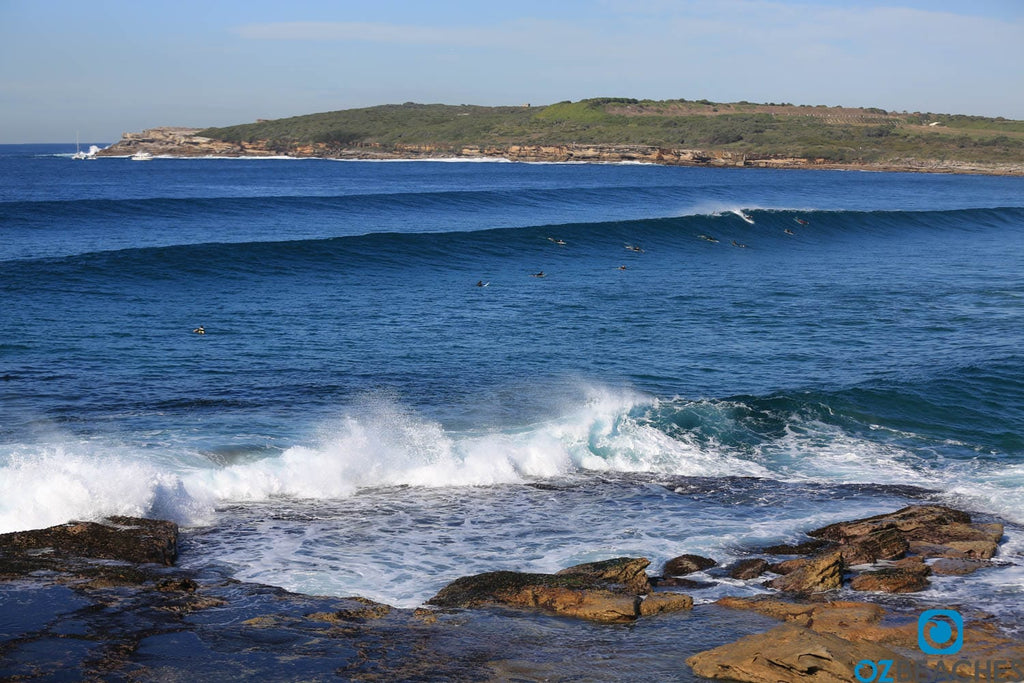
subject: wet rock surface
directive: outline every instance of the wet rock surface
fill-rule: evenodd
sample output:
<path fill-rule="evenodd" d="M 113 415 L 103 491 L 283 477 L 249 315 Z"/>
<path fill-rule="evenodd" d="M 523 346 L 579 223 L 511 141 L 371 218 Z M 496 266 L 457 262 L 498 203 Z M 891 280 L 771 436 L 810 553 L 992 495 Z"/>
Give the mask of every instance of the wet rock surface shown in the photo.
<path fill-rule="evenodd" d="M 859 662 L 889 660 L 905 674 L 914 673 L 914 680 L 948 680 L 942 676 L 957 661 L 1024 662 L 1024 644 L 1005 635 L 984 614 L 969 614 L 965 620 L 962 648 L 951 661 L 926 656 L 918 647 L 917 613 L 891 612 L 877 604 L 819 599 L 792 602 L 768 596 L 751 598 L 723 598 L 717 603 L 726 608 L 756 612 L 784 622 L 781 626 L 690 657 L 687 661 L 700 676 L 741 681 L 860 681 L 853 669 Z"/>
<path fill-rule="evenodd" d="M 834 551 L 817 556 L 793 571 L 770 581 L 768 585 L 779 590 L 798 593 L 813 593 L 833 590 L 841 586 L 843 571 L 843 563 L 842 554 L 838 551 Z"/>
<path fill-rule="evenodd" d="M 666 577 L 673 576 L 683 576 L 717 566 L 717 562 L 712 559 L 697 555 L 688 554 L 673 558 L 666 562 L 663 569 L 663 573 Z"/>
<path fill-rule="evenodd" d="M 430 600 L 427 604 L 443 607 L 472 608 L 498 605 L 521 608 L 537 608 L 561 615 L 605 623 L 629 622 L 643 616 L 693 607 L 689 596 L 665 593 L 650 594 L 645 601 L 641 596 L 652 591 L 651 584 L 643 570 L 650 562 L 645 558 L 616 558 L 611 560 L 580 565 L 564 569 L 554 574 L 543 574 L 502 571 L 463 577 L 449 584 Z"/>
<path fill-rule="evenodd" d="M 799 557 L 771 565 L 769 570 L 782 576 L 769 582 L 770 587 L 789 592 L 806 593 L 838 588 L 842 584 L 844 570 L 857 571 L 848 584 L 855 590 L 897 593 L 915 592 L 928 589 L 931 570 L 923 561 L 936 561 L 940 569 L 935 573 L 964 574 L 993 565 L 985 562 L 996 554 L 1004 531 L 1003 524 L 977 524 L 965 512 L 939 505 L 912 505 L 892 513 L 834 524 L 806 532 L 816 540 L 798 544 L 769 546 L 760 550 L 765 554 L 806 554 L 826 549 L 811 557 Z M 832 563 L 837 554 L 840 561 L 838 569 Z"/>
<path fill-rule="evenodd" d="M 71 522 L 46 529 L 0 534 L 0 552 L 28 563 L 37 560 L 41 568 L 45 566 L 48 558 L 42 553 L 32 553 L 31 551 L 48 551 L 56 557 L 80 556 L 101 559 L 119 560 L 124 562 L 161 564 L 167 566 L 173 564 L 177 556 L 177 526 L 171 522 L 129 517 L 111 517 L 103 524 L 92 522 Z"/>
<path fill-rule="evenodd" d="M 625 557 L 573 566 L 554 574 L 491 572 L 454 580 L 422 609 L 399 609 L 364 598 L 332 598 L 295 594 L 282 589 L 235 581 L 215 570 L 189 571 L 173 567 L 178 529 L 171 523 L 120 517 L 98 522 L 74 522 L 49 529 L 0 535 L 0 680 L 179 680 L 200 675 L 203 679 L 351 680 L 619 680 L 640 669 L 660 680 L 696 680 L 702 676 L 754 681 L 851 680 L 851 662 L 878 657 L 918 659 L 911 666 L 924 666 L 916 649 L 918 606 L 885 601 L 884 605 L 839 598 L 875 599 L 870 591 L 894 591 L 891 580 L 926 580 L 929 573 L 963 576 L 1000 566 L 985 557 L 997 552 L 1003 526 L 972 523 L 964 513 L 937 506 L 914 506 L 889 514 L 820 528 L 828 546 L 815 546 L 806 556 L 783 562 L 787 572 L 770 582 L 783 591 L 772 596 L 720 598 L 715 604 L 694 605 L 691 596 L 663 589 L 685 579 L 665 578 L 651 583 L 647 559 Z M 995 657 L 1024 662 L 1024 646 L 1005 635 L 991 615 L 965 614 L 964 654 L 970 658 Z M 712 588 L 722 576 L 755 583 L 765 570 L 781 574 L 782 567 L 763 558 L 750 558 L 733 566 L 709 572 Z M 876 557 L 873 562 L 850 567 L 853 558 Z"/>

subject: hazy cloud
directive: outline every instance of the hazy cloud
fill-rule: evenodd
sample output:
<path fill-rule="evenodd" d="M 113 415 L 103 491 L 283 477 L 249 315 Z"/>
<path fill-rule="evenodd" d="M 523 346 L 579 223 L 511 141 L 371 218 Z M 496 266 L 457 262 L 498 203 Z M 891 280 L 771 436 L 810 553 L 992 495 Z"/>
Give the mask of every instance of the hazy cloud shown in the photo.
<path fill-rule="evenodd" d="M 339 42 L 366 42 L 411 45 L 436 45 L 450 47 L 475 47 L 500 45 L 509 42 L 509 32 L 500 28 L 482 27 L 463 28 L 356 22 L 283 22 L 279 23 L 250 24 L 235 28 L 234 32 L 243 38 L 261 40 L 312 41 Z"/>

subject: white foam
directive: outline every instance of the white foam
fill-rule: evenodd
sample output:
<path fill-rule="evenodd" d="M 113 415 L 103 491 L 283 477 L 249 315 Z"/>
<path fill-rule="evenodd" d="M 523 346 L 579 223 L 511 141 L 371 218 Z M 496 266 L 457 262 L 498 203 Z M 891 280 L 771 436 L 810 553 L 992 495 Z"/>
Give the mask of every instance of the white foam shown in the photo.
<path fill-rule="evenodd" d="M 279 494 L 302 498 L 331 498 L 347 496 L 362 488 L 405 485 L 429 487 L 480 486 L 519 482 L 529 478 L 550 478 L 581 471 L 653 472 L 709 476 L 731 474 L 767 475 L 765 468 L 675 439 L 650 426 L 640 424 L 627 415 L 636 402 L 649 400 L 636 395 L 594 391 L 584 406 L 555 420 L 512 431 L 497 430 L 481 433 L 448 432 L 437 422 L 429 421 L 393 402 L 378 398 L 322 428 L 317 444 L 292 447 L 279 456 L 218 470 L 197 471 L 187 478 L 188 487 L 203 487 L 220 500 L 259 500 Z"/>
<path fill-rule="evenodd" d="M 205 523 L 216 506 L 227 502 L 268 500 L 280 497 L 327 500 L 349 497 L 362 490 L 378 487 L 481 487 L 599 472 L 627 472 L 706 477 L 747 476 L 793 481 L 914 485 L 941 491 L 951 502 L 1024 523 L 1024 466 L 982 460 L 937 462 L 885 440 L 870 440 L 846 433 L 837 426 L 792 418 L 784 436 L 752 447 L 728 447 L 712 438 L 685 431 L 669 434 L 645 417 L 663 406 L 657 400 L 636 392 L 588 389 L 585 401 L 567 407 L 551 420 L 515 428 L 452 431 L 387 397 L 369 397 L 344 409 L 337 419 L 324 423 L 310 440 L 258 459 L 218 466 L 188 450 L 163 452 L 135 449 L 123 444 L 64 440 L 53 444 L 9 446 L 6 457 L 0 453 L 0 532 L 42 527 L 76 518 L 96 518 L 113 514 L 160 515 L 188 525 Z M 732 428 L 717 403 L 709 420 L 727 420 L 716 428 Z M 685 404 L 706 413 L 706 402 Z"/>
<path fill-rule="evenodd" d="M 177 476 L 137 457 L 131 457 L 115 447 L 83 443 L 68 442 L 53 445 L 19 446 L 0 459 L 0 532 L 46 527 L 78 519 L 96 519 L 112 515 L 159 516 L 183 523 L 198 523 L 211 510 L 210 503 L 196 498 L 182 487 Z"/>

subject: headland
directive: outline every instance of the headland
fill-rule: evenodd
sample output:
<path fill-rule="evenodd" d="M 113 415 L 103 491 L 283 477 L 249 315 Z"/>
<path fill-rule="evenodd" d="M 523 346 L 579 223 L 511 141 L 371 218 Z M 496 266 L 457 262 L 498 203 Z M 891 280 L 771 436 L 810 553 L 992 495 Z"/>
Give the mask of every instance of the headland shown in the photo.
<path fill-rule="evenodd" d="M 185 157 L 287 157 L 343 159 L 500 159 L 529 162 L 629 163 L 736 168 L 801 168 L 1024 175 L 1024 122 L 973 116 L 889 112 L 879 109 L 798 106 L 790 104 L 714 103 L 703 100 L 642 101 L 623 98 L 602 98 L 542 106 L 494 107 L 408 103 L 322 113 L 219 128 L 160 127 L 127 134 L 97 156 L 129 156 L 142 152 L 158 156 Z"/>

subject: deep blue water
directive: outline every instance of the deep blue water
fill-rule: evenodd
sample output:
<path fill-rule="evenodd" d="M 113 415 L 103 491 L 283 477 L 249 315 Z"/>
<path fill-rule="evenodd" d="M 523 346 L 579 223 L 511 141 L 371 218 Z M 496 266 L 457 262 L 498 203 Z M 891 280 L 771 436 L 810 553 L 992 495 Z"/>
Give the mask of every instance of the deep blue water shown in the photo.
<path fill-rule="evenodd" d="M 600 165 L 282 160 L 69 160 L 67 148 L 0 147 L 0 305 L 6 334 L 0 344 L 0 532 L 113 513 L 167 516 L 196 528 L 196 562 L 226 562 L 243 576 L 298 589 L 418 604 L 458 571 L 443 558 L 455 550 L 485 568 L 552 569 L 580 559 L 636 552 L 660 560 L 685 551 L 729 555 L 754 542 L 783 540 L 816 523 L 886 510 L 923 496 L 1024 523 L 1024 179 L 974 176 Z M 1019 597 L 1024 580 L 1011 570 L 989 588 Z M 1019 564 L 1021 540 L 1012 532 L 1005 554 Z M 396 572 L 394 585 L 373 584 L 366 575 Z M 651 524 L 677 515 L 689 526 Z"/>

